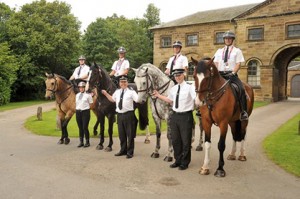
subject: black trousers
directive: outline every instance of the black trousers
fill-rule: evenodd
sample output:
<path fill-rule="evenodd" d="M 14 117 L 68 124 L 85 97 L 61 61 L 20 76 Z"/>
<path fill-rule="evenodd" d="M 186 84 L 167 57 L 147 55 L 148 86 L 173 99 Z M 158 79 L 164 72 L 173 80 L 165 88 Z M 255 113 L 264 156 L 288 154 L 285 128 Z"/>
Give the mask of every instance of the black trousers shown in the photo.
<path fill-rule="evenodd" d="M 138 122 L 136 117 L 134 113 L 134 111 L 129 111 L 125 113 L 118 113 L 117 118 L 118 130 L 120 142 L 120 148 L 121 146 L 120 152 L 126 154 L 126 153 L 132 155 L 134 154 L 134 139 L 136 136 L 137 122 Z"/>
<path fill-rule="evenodd" d="M 89 141 L 89 132 L 88 127 L 90 119 L 90 109 L 89 109 L 81 111 L 82 110 L 76 110 L 76 120 L 78 125 L 79 131 L 79 137 L 81 142 L 83 142 L 84 136 L 86 140 Z"/>
<path fill-rule="evenodd" d="M 170 122 L 171 132 L 172 142 L 174 151 L 175 163 L 179 165 L 181 165 L 188 166 L 191 160 L 191 141 L 192 137 L 193 119 L 192 111 L 188 111 L 190 112 L 180 113 L 175 113 L 175 112 L 170 116 L 171 118 Z"/>

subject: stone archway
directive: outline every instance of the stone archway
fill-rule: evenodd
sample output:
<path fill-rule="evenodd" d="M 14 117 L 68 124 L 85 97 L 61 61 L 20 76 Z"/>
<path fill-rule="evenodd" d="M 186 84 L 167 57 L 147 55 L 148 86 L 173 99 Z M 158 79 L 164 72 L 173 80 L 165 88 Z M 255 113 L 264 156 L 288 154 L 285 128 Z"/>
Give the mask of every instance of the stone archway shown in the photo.
<path fill-rule="evenodd" d="M 273 101 L 279 101 L 287 99 L 287 82 L 288 66 L 291 61 L 295 58 L 299 56 L 300 56 L 300 44 L 298 43 L 296 44 L 290 44 L 281 48 L 277 50 L 272 57 L 270 64 L 274 66 L 273 77 Z"/>

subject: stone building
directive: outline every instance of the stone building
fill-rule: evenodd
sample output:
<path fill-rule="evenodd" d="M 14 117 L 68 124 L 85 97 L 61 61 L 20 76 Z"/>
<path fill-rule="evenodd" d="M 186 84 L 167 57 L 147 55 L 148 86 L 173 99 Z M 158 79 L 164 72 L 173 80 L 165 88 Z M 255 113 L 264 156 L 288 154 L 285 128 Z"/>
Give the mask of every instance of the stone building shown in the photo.
<path fill-rule="evenodd" d="M 248 82 L 254 88 L 255 96 L 255 100 L 276 101 L 286 99 L 293 91 L 289 89 L 300 88 L 300 81 L 295 81 L 296 83 L 288 89 L 288 77 L 288 66 L 290 62 L 300 55 L 300 0 L 266 0 L 261 3 L 238 6 L 214 10 L 200 12 L 166 23 L 161 24 L 151 28 L 151 30 L 154 34 L 154 58 L 153 63 L 163 70 L 169 58 L 172 54 L 172 42 L 179 39 L 183 44 L 182 53 L 186 55 L 191 62 L 191 57 L 198 59 L 204 56 L 213 56 L 217 49 L 224 47 L 222 36 L 225 31 L 230 30 L 236 33 L 235 45 L 242 49 L 245 59 L 239 72 L 239 76 L 244 82 Z M 190 70 L 188 79 L 192 80 L 191 76 L 193 69 L 192 63 L 190 63 Z"/>

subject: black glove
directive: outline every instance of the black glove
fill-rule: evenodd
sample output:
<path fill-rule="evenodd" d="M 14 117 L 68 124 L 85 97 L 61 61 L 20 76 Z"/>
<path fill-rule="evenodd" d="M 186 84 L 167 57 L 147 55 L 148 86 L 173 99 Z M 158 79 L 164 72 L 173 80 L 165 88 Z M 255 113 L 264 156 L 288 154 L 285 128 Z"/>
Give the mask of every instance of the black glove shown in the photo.
<path fill-rule="evenodd" d="M 233 72 L 228 74 L 227 73 L 228 79 L 231 79 L 236 76 L 235 75 Z"/>

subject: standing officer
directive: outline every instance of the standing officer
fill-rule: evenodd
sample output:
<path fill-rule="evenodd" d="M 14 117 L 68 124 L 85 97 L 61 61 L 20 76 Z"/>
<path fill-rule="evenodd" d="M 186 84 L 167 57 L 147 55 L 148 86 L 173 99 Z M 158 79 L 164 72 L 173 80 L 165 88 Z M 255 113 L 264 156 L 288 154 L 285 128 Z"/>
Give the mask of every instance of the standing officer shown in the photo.
<path fill-rule="evenodd" d="M 126 155 L 128 159 L 133 157 L 134 153 L 134 139 L 136 136 L 137 123 L 137 119 L 134 112 L 134 102 L 137 102 L 138 98 L 137 93 L 133 90 L 128 88 L 128 77 L 124 75 L 120 77 L 119 84 L 120 88 L 116 90 L 112 96 L 108 94 L 105 90 L 102 90 L 102 94 L 103 94 L 112 102 L 116 102 L 117 121 L 121 150 L 114 156 L 121 156 Z"/>
<path fill-rule="evenodd" d="M 130 64 L 128 60 L 126 58 L 125 60 L 126 49 L 122 46 L 118 49 L 119 59 L 113 63 L 111 70 L 112 69 L 111 73 L 109 74 L 118 85 L 119 79 L 119 77 L 123 75 L 127 75 L 129 71 L 130 67 Z"/>
<path fill-rule="evenodd" d="M 235 34 L 230 31 L 228 31 L 223 34 L 224 44 L 225 42 L 225 47 L 218 49 L 214 56 L 214 61 L 215 63 L 218 68 L 219 72 L 225 79 L 229 79 L 239 87 L 241 92 L 241 98 L 239 98 L 239 102 L 241 111 L 240 120 L 248 120 L 247 106 L 246 101 L 246 96 L 244 87 L 241 81 L 238 77 L 237 73 L 241 67 L 241 63 L 245 61 L 244 58 L 242 51 L 238 48 L 233 45 L 233 42 L 235 38 Z"/>
<path fill-rule="evenodd" d="M 79 82 L 78 86 L 80 92 L 76 94 L 76 120 L 79 130 L 79 136 L 80 142 L 78 146 L 79 147 L 88 147 L 90 146 L 89 137 L 90 136 L 89 133 L 88 127 L 90 119 L 90 104 L 94 103 L 93 102 L 93 100 L 90 94 L 86 93 L 85 90 L 86 83 L 82 81 L 83 82 Z M 86 140 L 86 142 L 84 145 L 83 139 L 84 141 L 84 136 Z"/>
<path fill-rule="evenodd" d="M 170 117 L 170 122 L 172 142 L 174 150 L 175 162 L 169 166 L 173 168 L 179 167 L 179 170 L 183 170 L 187 169 L 189 164 L 191 160 L 191 145 L 193 122 L 193 116 L 192 112 L 194 109 L 194 101 L 196 97 L 195 87 L 193 85 L 187 84 L 184 78 L 185 69 L 176 69 L 172 72 L 178 84 L 172 87 L 167 97 L 159 94 L 159 92 L 155 90 L 153 93 L 154 96 L 167 102 L 172 104 L 173 113 Z"/>
<path fill-rule="evenodd" d="M 184 71 L 187 71 L 188 67 L 188 61 L 187 57 L 181 54 L 182 44 L 180 41 L 175 41 L 173 44 L 173 51 L 174 55 L 171 57 L 170 58 L 167 64 L 165 72 L 168 76 L 172 75 L 173 70 L 178 69 L 184 69 Z"/>

